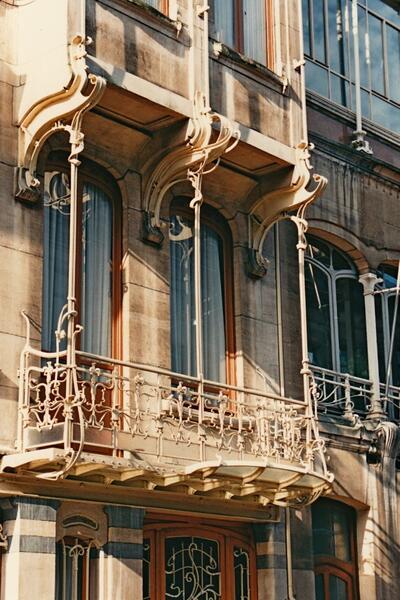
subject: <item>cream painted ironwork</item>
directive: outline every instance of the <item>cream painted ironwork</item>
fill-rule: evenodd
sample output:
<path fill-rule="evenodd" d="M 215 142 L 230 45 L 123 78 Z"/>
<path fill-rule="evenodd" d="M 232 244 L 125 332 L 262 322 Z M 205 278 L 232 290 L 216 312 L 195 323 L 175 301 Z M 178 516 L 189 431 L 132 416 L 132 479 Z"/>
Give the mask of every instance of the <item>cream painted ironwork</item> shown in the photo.
<path fill-rule="evenodd" d="M 60 541 L 62 549 L 62 594 L 58 600 L 81 600 L 84 598 L 89 600 L 90 596 L 90 570 L 91 550 L 94 546 L 93 541 L 84 541 L 78 538 L 64 538 Z"/>

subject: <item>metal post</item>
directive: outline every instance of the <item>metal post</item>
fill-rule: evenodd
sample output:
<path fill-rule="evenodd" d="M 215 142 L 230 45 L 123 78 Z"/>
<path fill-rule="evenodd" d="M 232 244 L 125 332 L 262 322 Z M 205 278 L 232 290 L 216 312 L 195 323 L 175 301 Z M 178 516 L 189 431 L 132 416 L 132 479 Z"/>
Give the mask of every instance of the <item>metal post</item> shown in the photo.
<path fill-rule="evenodd" d="M 377 339 L 376 319 L 374 293 L 375 286 L 379 280 L 376 274 L 372 272 L 368 272 L 359 276 L 359 282 L 363 285 L 364 293 L 364 301 L 366 328 L 369 378 L 372 382 L 372 389 L 371 404 L 368 416 L 369 419 L 381 418 L 385 416 L 380 399 L 380 384 Z"/>
<path fill-rule="evenodd" d="M 361 151 L 372 154 L 372 151 L 367 140 L 365 140 L 366 133 L 362 127 L 362 114 L 361 97 L 360 76 L 359 53 L 359 42 L 358 19 L 358 4 L 357 0 L 352 0 L 352 30 L 353 38 L 354 60 L 354 73 L 355 95 L 356 121 L 356 130 L 354 133 L 355 138 L 352 143 L 353 147 Z"/>

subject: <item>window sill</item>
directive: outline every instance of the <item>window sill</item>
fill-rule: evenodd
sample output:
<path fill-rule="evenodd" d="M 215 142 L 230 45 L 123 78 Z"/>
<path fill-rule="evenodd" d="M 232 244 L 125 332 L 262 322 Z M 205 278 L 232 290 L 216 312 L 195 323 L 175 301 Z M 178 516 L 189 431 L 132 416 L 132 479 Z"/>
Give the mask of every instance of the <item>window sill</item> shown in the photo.
<path fill-rule="evenodd" d="M 147 26 L 187 46 L 190 46 L 190 42 L 184 32 L 182 24 L 179 20 L 171 20 L 168 16 L 149 5 L 143 0 L 100 0 L 100 2 L 116 10 L 118 10 L 128 16 L 134 18 L 142 24 Z"/>
<path fill-rule="evenodd" d="M 236 50 L 210 37 L 209 41 L 210 59 L 223 64 L 238 73 L 262 85 L 268 84 L 273 89 L 283 94 L 288 84 L 286 78 L 279 75 L 264 65 L 248 57 L 243 55 Z"/>

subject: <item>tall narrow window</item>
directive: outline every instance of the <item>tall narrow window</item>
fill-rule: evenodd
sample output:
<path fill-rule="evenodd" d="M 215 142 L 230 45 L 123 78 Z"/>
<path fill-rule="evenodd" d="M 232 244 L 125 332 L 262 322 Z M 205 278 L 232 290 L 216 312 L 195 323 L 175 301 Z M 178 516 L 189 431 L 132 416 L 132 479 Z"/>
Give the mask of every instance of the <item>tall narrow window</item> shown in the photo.
<path fill-rule="evenodd" d="M 353 509 L 335 501 L 323 499 L 312 505 L 313 542 L 316 600 L 357 600 L 358 594 L 356 572 L 355 533 L 356 519 L 356 514 Z"/>
<path fill-rule="evenodd" d="M 363 287 L 358 281 L 356 268 L 347 256 L 332 246 L 312 236 L 308 236 L 308 243 L 305 274 L 306 278 L 307 316 L 308 340 L 310 362 L 316 366 L 361 377 L 368 378 L 368 368 Z"/>
<path fill-rule="evenodd" d="M 226 279 L 230 280 L 230 244 L 229 233 L 226 227 L 218 226 L 218 219 L 211 220 L 211 211 L 203 207 L 204 215 L 201 225 L 201 298 L 202 320 L 203 360 L 205 378 L 212 381 L 226 382 L 229 377 L 230 366 L 229 359 L 232 354 L 232 318 L 230 296 L 232 291 Z M 179 373 L 196 376 L 196 343 L 193 221 L 189 212 L 179 209 L 171 216 L 170 225 L 171 307 L 171 334 L 172 370 Z"/>
<path fill-rule="evenodd" d="M 262 64 L 272 67 L 272 4 L 271 0 L 223 0 L 212 0 L 211 23 L 214 36 L 220 41 L 234 48 L 248 57 Z"/>
<path fill-rule="evenodd" d="M 387 290 L 385 293 L 375 295 L 378 345 L 379 355 L 379 364 L 380 378 L 382 382 L 386 383 L 387 373 L 389 376 L 389 385 L 400 386 L 400 301 L 398 307 L 395 327 L 393 329 L 393 322 L 395 310 L 396 298 L 397 276 L 397 268 L 390 265 L 382 264 L 378 270 L 378 275 L 382 280 L 378 287 L 382 290 Z M 391 356 L 390 369 L 388 369 L 390 354 Z M 392 332 L 394 332 L 393 341 L 391 340 Z"/>
<path fill-rule="evenodd" d="M 83 178 L 79 189 L 78 208 L 76 280 L 78 320 L 84 326 L 79 341 L 81 350 L 106 356 L 112 355 L 113 324 L 116 320 L 117 300 L 115 292 L 118 288 L 118 241 L 115 236 L 116 220 L 114 205 L 110 195 L 105 188 Z M 42 343 L 44 350 L 55 351 L 55 332 L 61 310 L 67 300 L 69 243 L 69 211 L 70 191 L 68 174 L 61 171 L 52 171 L 45 174 L 43 267 Z"/>
<path fill-rule="evenodd" d="M 363 117 L 370 119 L 390 130 L 400 134 L 400 15 L 394 4 L 383 0 L 358 0 L 355 4 L 350 0 L 302 0 L 303 10 L 303 23 L 304 47 L 307 60 L 306 73 L 306 84 L 309 89 L 333 101 L 354 111 L 356 101 L 355 52 L 358 52 L 360 75 L 361 109 Z M 356 30 L 358 35 L 354 37 Z"/>

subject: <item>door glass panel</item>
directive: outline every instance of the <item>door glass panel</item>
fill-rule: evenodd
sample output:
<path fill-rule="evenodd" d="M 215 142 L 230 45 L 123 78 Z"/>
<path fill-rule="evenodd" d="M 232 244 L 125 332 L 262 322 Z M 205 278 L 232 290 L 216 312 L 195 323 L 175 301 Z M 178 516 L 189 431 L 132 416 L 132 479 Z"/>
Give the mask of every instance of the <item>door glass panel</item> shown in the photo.
<path fill-rule="evenodd" d="M 327 275 L 314 264 L 307 263 L 305 272 L 306 282 L 307 322 L 308 337 L 309 357 L 312 364 L 325 368 L 332 369 L 331 337 L 330 314 L 329 288 Z"/>
<path fill-rule="evenodd" d="M 237 547 L 235 545 L 233 554 L 234 566 L 235 588 L 235 600 L 249 600 L 250 596 L 250 584 L 249 577 L 250 573 L 249 568 L 249 556 L 247 551 L 243 548 Z"/>
<path fill-rule="evenodd" d="M 165 598 L 177 600 L 213 600 L 222 599 L 221 592 L 221 577 L 219 557 L 219 545 L 217 541 L 196 537 L 177 537 L 165 539 Z"/>
<path fill-rule="evenodd" d="M 338 577 L 330 574 L 329 581 L 329 590 L 330 600 L 348 600 L 348 595 L 347 590 L 348 586 L 346 582 Z"/>
<path fill-rule="evenodd" d="M 368 367 L 366 341 L 365 318 L 364 301 L 362 285 L 354 279 L 348 278 L 341 278 L 336 282 L 338 330 L 339 337 L 340 371 L 344 373 L 348 373 L 359 377 L 368 378 Z"/>
<path fill-rule="evenodd" d="M 315 582 L 316 600 L 325 600 L 324 585 L 323 574 L 319 574 L 315 576 Z"/>

